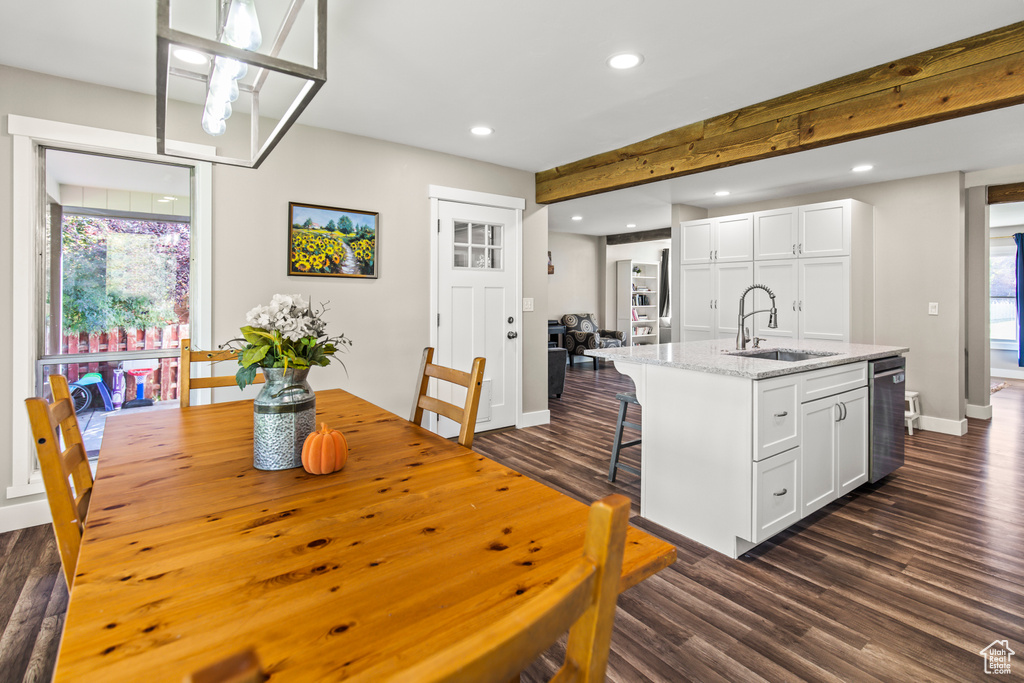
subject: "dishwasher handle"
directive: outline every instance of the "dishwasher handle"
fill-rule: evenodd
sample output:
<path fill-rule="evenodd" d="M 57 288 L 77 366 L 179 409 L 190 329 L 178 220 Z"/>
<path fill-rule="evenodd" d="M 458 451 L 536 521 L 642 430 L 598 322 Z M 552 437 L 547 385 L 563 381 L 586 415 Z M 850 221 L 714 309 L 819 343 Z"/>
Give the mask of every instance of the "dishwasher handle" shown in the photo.
<path fill-rule="evenodd" d="M 878 373 L 873 375 L 873 379 L 877 379 L 891 376 L 896 375 L 903 375 L 905 371 L 902 367 L 884 372 Z M 902 381 L 902 377 L 901 379 L 895 381 Z"/>

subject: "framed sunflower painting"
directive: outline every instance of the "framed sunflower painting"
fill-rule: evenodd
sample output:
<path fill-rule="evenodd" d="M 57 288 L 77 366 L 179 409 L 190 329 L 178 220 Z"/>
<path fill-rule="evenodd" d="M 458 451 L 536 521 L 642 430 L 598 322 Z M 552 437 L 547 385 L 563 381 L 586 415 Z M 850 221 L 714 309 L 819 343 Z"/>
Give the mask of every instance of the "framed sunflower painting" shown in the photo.
<path fill-rule="evenodd" d="M 371 278 L 377 278 L 378 269 L 377 244 L 379 221 L 379 213 L 289 202 L 289 242 L 288 275 Z"/>

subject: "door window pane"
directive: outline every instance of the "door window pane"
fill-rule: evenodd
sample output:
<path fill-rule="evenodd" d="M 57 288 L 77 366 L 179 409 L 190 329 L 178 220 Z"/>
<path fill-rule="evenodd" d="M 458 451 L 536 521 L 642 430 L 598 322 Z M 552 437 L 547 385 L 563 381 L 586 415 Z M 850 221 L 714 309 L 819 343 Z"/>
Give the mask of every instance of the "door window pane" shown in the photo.
<path fill-rule="evenodd" d="M 453 264 L 455 268 L 462 268 L 482 270 L 501 270 L 503 257 L 502 252 L 502 242 L 503 226 L 487 224 L 454 221 Z"/>

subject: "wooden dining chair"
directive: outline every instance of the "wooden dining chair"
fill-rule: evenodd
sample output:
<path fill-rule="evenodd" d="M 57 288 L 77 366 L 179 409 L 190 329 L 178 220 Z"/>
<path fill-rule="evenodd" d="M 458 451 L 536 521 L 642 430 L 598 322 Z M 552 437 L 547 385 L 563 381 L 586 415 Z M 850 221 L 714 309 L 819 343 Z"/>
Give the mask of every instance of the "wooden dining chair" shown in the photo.
<path fill-rule="evenodd" d="M 194 389 L 211 388 L 230 386 L 236 386 L 236 380 L 234 375 L 210 377 L 191 377 L 191 364 L 197 362 L 213 362 L 231 360 L 237 361 L 239 351 L 233 350 L 205 351 L 191 349 L 190 339 L 180 339 L 180 357 L 178 371 L 178 385 L 180 408 L 190 407 L 190 391 Z M 265 377 L 258 371 L 252 383 L 256 384 L 265 383 Z"/>
<path fill-rule="evenodd" d="M 582 557 L 538 595 L 495 623 L 437 652 L 418 664 L 391 676 L 389 682 L 414 681 L 422 683 L 505 682 L 518 680 L 519 672 L 557 641 L 565 631 L 569 630 L 565 661 L 551 681 L 593 683 L 604 681 L 618 593 L 630 507 L 629 499 L 619 494 L 613 494 L 591 505 Z"/>
<path fill-rule="evenodd" d="M 51 375 L 49 381 L 54 400 L 52 404 L 39 397 L 29 398 L 25 400 L 52 518 L 55 535 L 68 589 L 72 587 L 85 522 L 93 486 L 93 479 L 66 378 L 60 375 Z M 63 440 L 63 449 L 58 436 L 58 429 Z"/>
<path fill-rule="evenodd" d="M 470 373 L 432 364 L 434 348 L 427 346 L 424 350 L 418 379 L 417 396 L 410 419 L 415 424 L 419 425 L 422 421 L 424 409 L 445 417 L 461 424 L 458 442 L 469 449 L 472 445 L 486 359 L 479 357 L 475 358 Z M 427 395 L 428 383 L 431 377 L 452 383 L 466 388 L 467 392 L 464 406 L 458 406 Z"/>

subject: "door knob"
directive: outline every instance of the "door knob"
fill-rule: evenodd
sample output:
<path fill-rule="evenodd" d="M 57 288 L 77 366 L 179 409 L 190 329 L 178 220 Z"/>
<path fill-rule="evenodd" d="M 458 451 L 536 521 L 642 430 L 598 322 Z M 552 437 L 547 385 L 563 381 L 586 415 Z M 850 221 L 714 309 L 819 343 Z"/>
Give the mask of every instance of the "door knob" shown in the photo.
<path fill-rule="evenodd" d="M 517 332 L 513 331 L 509 331 L 507 334 L 507 338 L 510 339 L 514 339 L 518 336 Z"/>

